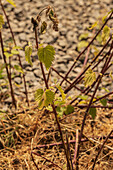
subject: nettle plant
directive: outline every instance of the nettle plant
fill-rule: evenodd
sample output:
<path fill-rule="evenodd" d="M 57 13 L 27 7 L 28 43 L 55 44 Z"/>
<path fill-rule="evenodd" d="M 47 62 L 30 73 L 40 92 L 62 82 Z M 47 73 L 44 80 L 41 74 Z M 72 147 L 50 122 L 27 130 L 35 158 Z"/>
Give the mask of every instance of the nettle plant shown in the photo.
<path fill-rule="evenodd" d="M 38 89 L 35 93 L 35 98 L 38 102 L 39 109 L 41 109 L 45 108 L 48 110 L 53 111 L 53 112 L 55 116 L 58 127 L 62 141 L 67 161 L 67 169 L 73 169 L 73 166 L 71 158 L 67 148 L 64 142 L 63 134 L 60 125 L 59 121 L 58 116 L 63 116 L 63 113 L 68 114 L 74 112 L 74 106 L 76 106 L 82 108 L 86 107 L 87 108 L 85 113 L 81 127 L 81 129 L 79 139 L 79 144 L 78 149 L 76 155 L 76 169 L 78 169 L 79 161 L 78 163 L 79 158 L 80 146 L 82 136 L 85 123 L 86 117 L 88 113 L 92 116 L 93 119 L 95 119 L 96 113 L 96 106 L 92 105 L 96 102 L 99 101 L 105 108 L 109 108 L 109 106 L 107 106 L 107 101 L 106 97 L 112 94 L 113 94 L 113 92 L 110 92 L 105 95 L 101 97 L 97 96 L 95 98 L 95 95 L 101 83 L 102 79 L 105 74 L 106 71 L 112 66 L 113 62 L 111 62 L 111 60 L 113 55 L 112 51 L 113 45 L 112 36 L 110 32 L 111 28 L 106 25 L 108 21 L 109 19 L 110 21 L 113 11 L 112 9 L 103 19 L 102 18 L 103 24 L 94 37 L 90 42 L 84 45 L 84 42 L 81 43 L 82 47 L 86 46 L 85 48 L 79 55 L 76 59 L 72 66 L 64 77 L 59 74 L 52 66 L 52 64 L 55 58 L 55 52 L 54 48 L 50 45 L 47 45 L 45 48 L 44 45 L 39 45 L 38 39 L 39 41 L 39 39 L 38 35 L 46 32 L 48 26 L 46 22 L 41 20 L 41 16 L 42 12 L 46 12 L 46 17 L 50 17 L 49 18 L 53 25 L 53 29 L 58 32 L 58 20 L 55 12 L 53 8 L 49 6 L 48 7 L 43 9 L 36 17 L 37 18 L 32 18 L 31 20 L 35 34 L 36 45 L 38 58 L 40 62 L 40 65 L 45 84 L 45 88 L 43 89 Z M 67 80 L 67 77 L 75 65 L 77 61 L 83 53 L 87 50 L 90 45 L 95 50 L 94 53 L 94 57 L 93 57 L 91 62 L 86 64 L 82 71 L 76 79 L 71 83 L 71 82 Z M 51 69 L 56 72 L 59 76 L 63 78 L 63 79 L 60 84 L 55 83 L 55 87 L 49 87 L 48 82 L 48 81 L 45 74 L 43 64 L 48 71 L 48 74 L 50 69 Z M 67 98 L 66 100 L 66 94 L 74 87 L 78 89 L 76 90 L 80 90 L 82 95 L 76 96 L 74 100 L 71 99 L 71 103 Z M 30 44 L 25 48 L 26 60 L 32 65 L 30 57 L 32 52 L 32 45 Z M 103 66 L 100 73 L 97 76 L 94 70 L 101 62 L 103 62 Z M 96 46 L 92 45 L 95 39 L 101 43 L 103 47 L 100 51 Z M 83 80 L 85 88 L 82 90 L 76 87 L 76 83 L 77 84 L 82 80 Z M 64 81 L 68 82 L 69 85 L 64 91 L 61 86 Z M 105 50 L 110 41 L 111 41 L 111 43 L 108 51 L 103 54 L 104 49 Z M 90 30 L 98 26 L 97 30 L 100 26 L 95 23 L 89 28 Z M 89 93 L 92 89 L 93 88 L 94 88 L 93 95 L 89 94 Z M 99 153 L 98 153 L 93 166 L 94 168 Z M 80 105 L 81 100 L 83 100 L 85 105 Z M 58 91 L 60 92 L 60 96 L 56 96 Z M 82 34 L 80 40 L 85 37 Z M 104 54 L 103 55 L 99 60 L 99 55 Z M 79 101 L 75 104 L 73 103 L 77 100 Z M 86 56 L 85 61 L 86 63 L 87 57 L 87 56 Z M 79 42 L 78 46 L 81 47 Z"/>
<path fill-rule="evenodd" d="M 107 105 L 108 103 L 107 97 L 113 94 L 113 92 L 109 92 L 102 96 L 96 96 L 97 91 L 107 70 L 113 65 L 112 59 L 113 53 L 112 51 L 113 47 L 112 32 L 111 34 L 112 29 L 107 25 L 108 21 L 112 19 L 113 11 L 112 9 L 107 15 L 102 18 L 102 23 L 96 22 L 88 29 L 98 31 L 90 41 L 84 39 L 88 38 L 88 33 L 82 34 L 79 38 L 80 42 L 78 44 L 78 51 L 83 48 L 82 52 L 78 55 L 67 73 L 63 77 L 52 65 L 55 58 L 55 51 L 53 46 L 49 45 L 45 46 L 45 44 L 39 44 L 39 39 L 41 34 L 43 34 L 47 31 L 48 25 L 48 19 L 50 20 L 52 27 L 53 31 L 58 31 L 58 21 L 57 16 L 53 7 L 47 6 L 34 18 L 31 19 L 32 24 L 35 35 L 36 47 L 38 57 L 40 64 L 40 66 L 45 84 L 45 89 L 41 88 L 36 90 L 35 94 L 35 98 L 38 103 L 38 107 L 40 110 L 45 109 L 54 113 L 56 121 L 62 142 L 62 143 L 66 157 L 67 163 L 67 169 L 73 170 L 74 164 L 71 157 L 70 152 L 69 142 L 67 138 L 67 144 L 65 144 L 62 130 L 60 125 L 59 118 L 63 116 L 63 114 L 67 115 L 75 111 L 76 107 L 82 108 L 86 108 L 86 109 L 81 126 L 81 129 L 79 134 L 78 145 L 76 149 L 76 169 L 79 169 L 79 157 L 82 135 L 83 137 L 83 132 L 87 116 L 89 113 L 95 120 L 96 112 L 96 107 L 105 108 L 113 108 L 111 105 Z M 11 94 L 12 98 L 12 102 L 16 109 L 16 102 L 12 85 L 11 77 L 11 73 L 10 71 L 12 67 L 10 59 L 11 59 L 13 55 L 17 55 L 19 59 L 19 65 L 15 65 L 13 69 L 15 69 L 22 74 L 24 82 L 26 96 L 26 100 L 29 107 L 28 95 L 26 85 L 25 76 L 18 50 L 22 47 L 17 47 L 14 37 L 9 21 L 4 9 L 2 2 L 0 0 L 0 4 L 2 8 L 8 24 L 10 29 L 11 34 L 13 39 L 14 45 L 6 48 L 3 43 L 1 30 L 4 23 L 3 17 L 4 16 L 0 15 L 0 36 L 2 52 L 8 79 L 10 86 Z M 83 69 L 81 69 L 81 73 L 76 77 L 73 82 L 68 81 L 68 76 L 74 67 L 77 62 L 84 53 L 89 50 L 89 46 L 93 51 L 93 56 L 89 62 L 87 54 L 84 61 Z M 54 82 L 54 86 L 49 86 L 49 76 L 50 70 L 55 72 L 63 79 L 58 85 L 57 81 Z M 31 58 L 33 46 L 30 41 L 25 48 L 25 58 L 28 63 L 32 66 L 33 64 Z M 74 88 L 80 91 L 80 95 L 72 97 L 74 98 L 67 97 L 67 93 L 73 88 Z M 96 156 L 92 169 L 94 169 L 96 161 L 105 143 L 110 135 L 111 135 L 112 131 L 111 131 L 104 142 L 101 148 Z M 95 69 L 101 62 L 103 65 L 100 72 L 96 74 Z M 96 47 L 93 43 L 95 39 L 101 46 L 101 50 Z M 85 83 L 84 84 L 84 88 L 82 89 L 76 86 L 81 82 Z M 64 90 L 62 87 L 63 82 L 67 82 L 69 84 Z M 43 21 L 42 17 L 42 13 L 46 13 L 46 20 Z M 97 106 L 93 104 L 99 101 L 102 105 Z M 6 0 L 9 2 L 14 6 L 16 6 L 12 0 Z M 48 76 L 47 78 L 45 72 L 44 66 L 48 72 Z M 113 80 L 112 72 L 110 72 L 109 77 Z M 32 159 L 34 152 L 31 152 Z M 34 161 L 34 163 L 38 170 L 38 167 Z M 9 64 L 7 64 L 7 60 L 9 60 Z M 2 74 L 3 67 L 1 71 Z"/>

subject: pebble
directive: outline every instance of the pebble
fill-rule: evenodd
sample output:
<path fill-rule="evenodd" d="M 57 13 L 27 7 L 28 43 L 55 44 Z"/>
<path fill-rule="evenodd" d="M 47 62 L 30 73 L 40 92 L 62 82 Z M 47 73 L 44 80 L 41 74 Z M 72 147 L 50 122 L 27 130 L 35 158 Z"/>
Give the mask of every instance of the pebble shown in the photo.
<path fill-rule="evenodd" d="M 15 83 L 19 84 L 18 85 L 22 83 L 22 79 L 19 77 L 15 77 L 14 79 Z"/>

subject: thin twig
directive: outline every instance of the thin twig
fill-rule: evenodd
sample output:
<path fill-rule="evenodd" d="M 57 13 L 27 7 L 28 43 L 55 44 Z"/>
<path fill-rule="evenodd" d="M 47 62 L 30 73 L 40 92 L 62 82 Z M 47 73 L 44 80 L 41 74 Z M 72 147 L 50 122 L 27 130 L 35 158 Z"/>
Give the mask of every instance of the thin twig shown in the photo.
<path fill-rule="evenodd" d="M 108 21 L 108 19 L 109 21 L 113 13 L 112 11 L 109 17 L 108 17 L 100 29 L 96 34 L 94 37 L 87 46 L 78 56 L 73 64 L 67 73 L 62 81 L 61 80 L 60 87 L 64 81 L 67 77 L 75 65 L 77 61 L 81 56 L 88 48 L 93 42 L 96 38 L 98 35 L 102 30 Z"/>
<path fill-rule="evenodd" d="M 98 154 L 97 154 L 95 159 L 94 162 L 93 167 L 92 165 L 92 170 L 94 170 L 95 165 L 99 155 L 102 149 L 110 136 L 112 134 L 113 130 L 111 130 L 111 131 L 107 137 L 106 138 L 98 152 Z"/>
<path fill-rule="evenodd" d="M 76 131 L 76 137 L 75 148 L 73 161 L 73 166 L 74 164 L 76 159 L 78 147 L 78 128 Z"/>
<path fill-rule="evenodd" d="M 16 46 L 17 45 L 15 39 L 14 34 L 12 30 L 12 28 L 10 24 L 9 19 L 6 13 L 3 5 L 1 1 L 2 0 L 0 0 L 0 4 L 2 8 L 4 14 L 6 18 L 10 31 L 10 32 L 12 36 L 13 42 L 14 40 L 14 45 Z M 23 73 L 22 75 L 24 83 L 25 93 L 26 97 L 26 101 L 29 107 L 29 103 L 28 94 L 27 87 L 25 78 L 25 74 Z M 20 56 L 19 54 L 18 57 L 20 66 L 22 69 L 23 71 L 23 68 Z"/>
<path fill-rule="evenodd" d="M 4 47 L 2 38 L 2 34 L 0 30 L 0 39 L 2 51 L 2 53 L 5 65 L 6 70 L 9 83 L 11 92 L 12 102 L 12 103 L 16 109 L 16 102 L 14 94 L 13 86 L 12 85 L 11 76 L 9 72 L 7 64 L 6 57 L 4 54 Z"/>
<path fill-rule="evenodd" d="M 31 153 L 41 157 L 52 164 L 52 165 L 61 169 L 62 170 L 63 170 L 63 169 L 53 162 L 46 158 L 40 154 L 38 153 L 33 152 Z"/>
<path fill-rule="evenodd" d="M 89 111 L 91 105 L 93 100 L 98 88 L 104 73 L 105 73 L 106 69 L 106 68 L 108 65 L 113 55 L 113 52 L 112 52 L 109 58 L 107 58 L 103 66 L 100 77 L 98 81 L 92 96 L 88 106 L 85 113 L 82 124 L 79 138 L 79 142 L 77 154 L 76 166 L 76 170 L 78 170 L 79 169 L 78 164 L 79 166 L 79 161 L 78 163 L 79 159 L 80 145 L 82 137 L 83 132 L 86 119 L 88 111 Z"/>

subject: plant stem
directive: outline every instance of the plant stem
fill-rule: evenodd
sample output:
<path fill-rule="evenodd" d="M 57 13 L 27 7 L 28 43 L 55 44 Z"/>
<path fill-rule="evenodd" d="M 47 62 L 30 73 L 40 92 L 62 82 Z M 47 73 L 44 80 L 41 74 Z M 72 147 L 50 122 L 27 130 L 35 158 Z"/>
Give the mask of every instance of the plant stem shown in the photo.
<path fill-rule="evenodd" d="M 6 57 L 4 54 L 4 47 L 2 38 L 2 34 L 0 30 L 0 39 L 2 51 L 2 53 L 5 65 L 6 70 L 9 83 L 10 87 L 12 100 L 12 103 L 14 106 L 16 110 L 16 102 L 15 98 L 12 84 L 11 77 L 10 73 L 9 73 L 7 64 Z"/>

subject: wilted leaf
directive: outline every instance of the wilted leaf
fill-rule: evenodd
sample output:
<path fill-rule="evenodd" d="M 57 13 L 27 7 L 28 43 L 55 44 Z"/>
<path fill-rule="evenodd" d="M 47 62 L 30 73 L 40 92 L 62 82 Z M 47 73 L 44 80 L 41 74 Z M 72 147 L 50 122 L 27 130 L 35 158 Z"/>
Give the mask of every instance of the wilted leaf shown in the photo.
<path fill-rule="evenodd" d="M 96 113 L 96 108 L 90 108 L 89 111 L 90 116 L 91 115 L 93 119 L 95 119 Z"/>
<path fill-rule="evenodd" d="M 23 74 L 24 73 L 22 68 L 18 65 L 14 65 L 14 68 L 19 72 Z"/>
<path fill-rule="evenodd" d="M 44 48 L 42 47 L 38 49 L 38 53 L 39 59 L 42 63 L 44 63 L 47 70 L 49 69 L 52 64 L 53 61 L 55 57 L 54 58 L 55 52 L 55 51 L 53 47 L 49 45 L 48 45 Z"/>
<path fill-rule="evenodd" d="M 7 0 L 7 2 L 14 6 L 15 8 L 16 6 L 16 5 L 13 0 Z"/>
<path fill-rule="evenodd" d="M 70 105 L 68 105 L 65 112 L 66 115 L 70 114 L 74 112 L 74 107 Z"/>
<path fill-rule="evenodd" d="M 107 25 L 103 28 L 102 33 L 102 44 L 105 44 L 110 35 L 110 29 Z"/>
<path fill-rule="evenodd" d="M 0 17 L 0 31 L 2 28 L 3 23 L 4 24 L 3 16 L 1 14 Z"/>
<path fill-rule="evenodd" d="M 86 47 L 88 44 L 88 42 L 84 40 L 82 41 L 80 41 L 77 46 L 78 48 L 79 51 L 80 49 Z"/>
<path fill-rule="evenodd" d="M 28 63 L 32 66 L 31 56 L 32 52 L 32 47 L 30 43 L 29 45 L 25 47 L 25 58 Z"/>
<path fill-rule="evenodd" d="M 103 106 L 106 106 L 107 104 L 107 99 L 101 99 L 100 102 Z"/>
<path fill-rule="evenodd" d="M 93 25 L 88 28 L 90 30 L 91 30 L 95 27 L 97 26 L 98 22 L 97 20 Z"/>
<path fill-rule="evenodd" d="M 47 25 L 48 24 L 44 21 L 41 26 L 41 33 L 45 33 L 46 31 Z"/>
<path fill-rule="evenodd" d="M 85 88 L 86 87 L 93 85 L 92 84 L 96 79 L 96 77 L 95 72 L 94 72 L 90 69 L 88 69 L 85 74 L 84 79 Z"/>

